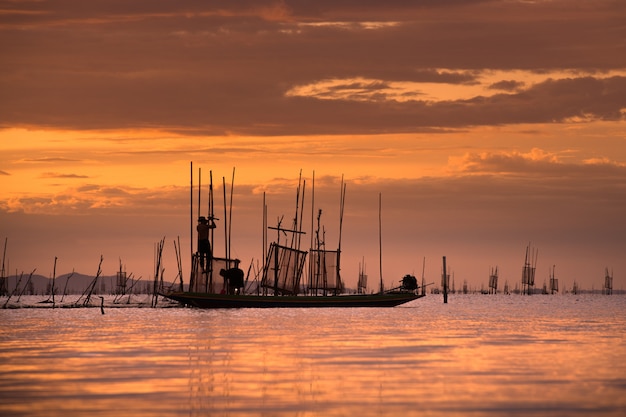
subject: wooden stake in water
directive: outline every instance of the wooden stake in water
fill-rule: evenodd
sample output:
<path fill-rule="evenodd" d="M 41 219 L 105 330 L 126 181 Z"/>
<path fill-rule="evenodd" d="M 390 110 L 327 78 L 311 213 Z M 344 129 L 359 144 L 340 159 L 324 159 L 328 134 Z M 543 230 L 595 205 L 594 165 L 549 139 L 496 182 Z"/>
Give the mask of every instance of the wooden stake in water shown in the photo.
<path fill-rule="evenodd" d="M 443 256 L 443 280 L 442 278 L 443 286 L 443 295 L 444 303 L 447 303 L 448 289 L 448 279 L 446 265 L 446 258 L 447 257 Z"/>

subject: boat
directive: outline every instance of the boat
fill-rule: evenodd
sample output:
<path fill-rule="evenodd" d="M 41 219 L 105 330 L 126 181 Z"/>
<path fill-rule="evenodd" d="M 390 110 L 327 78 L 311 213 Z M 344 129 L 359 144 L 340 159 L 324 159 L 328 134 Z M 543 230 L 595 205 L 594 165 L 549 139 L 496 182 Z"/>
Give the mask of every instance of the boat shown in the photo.
<path fill-rule="evenodd" d="M 291 296 L 215 294 L 180 292 L 162 294 L 168 298 L 188 306 L 204 309 L 251 308 L 319 308 L 394 307 L 423 297 L 423 295 L 412 292 L 393 292 L 378 294 L 360 294 L 329 296 L 322 296 L 300 295 Z"/>
<path fill-rule="evenodd" d="M 280 218 L 276 227 L 263 227 L 277 232 L 276 241 L 272 242 L 267 249 L 261 277 L 253 283 L 249 282 L 250 268 L 246 278 L 239 266 L 240 260 L 228 257 L 229 249 L 225 258 L 212 257 L 204 270 L 199 252 L 192 254 L 192 267 L 189 284 L 186 291 L 180 286 L 178 290 L 160 290 L 159 295 L 186 306 L 204 309 L 255 308 L 340 308 L 393 307 L 408 303 L 425 296 L 423 288 L 419 286 L 415 277 L 411 275 L 405 275 L 398 286 L 385 291 L 382 284 L 378 292 L 367 294 L 362 287 L 358 294 L 344 294 L 345 289 L 340 275 L 341 231 L 339 233 L 339 242 L 337 250 L 328 250 L 325 246 L 325 240 L 320 234 L 320 219 L 322 211 L 320 209 L 317 216 L 317 230 L 309 251 L 301 251 L 302 222 L 299 218 L 298 200 L 304 201 L 304 188 L 299 183 L 296 213 L 292 227 L 282 227 Z M 307 255 L 309 255 L 308 266 L 308 280 L 304 286 L 301 282 Z M 342 179 L 342 193 L 340 215 L 340 226 L 342 217 L 345 188 Z M 213 220 L 212 204 L 210 196 L 208 217 Z M 290 236 L 286 242 L 280 242 L 281 236 Z M 209 196 L 212 189 L 210 185 Z"/>

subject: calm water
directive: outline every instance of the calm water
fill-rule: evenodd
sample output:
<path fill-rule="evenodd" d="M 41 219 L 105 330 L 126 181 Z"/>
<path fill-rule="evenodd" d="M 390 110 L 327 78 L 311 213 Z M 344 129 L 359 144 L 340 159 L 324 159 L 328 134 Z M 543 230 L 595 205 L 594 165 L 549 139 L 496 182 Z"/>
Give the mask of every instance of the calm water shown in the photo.
<path fill-rule="evenodd" d="M 626 297 L 593 295 L 531 296 L 451 296 L 446 306 L 440 296 L 432 295 L 404 306 L 390 309 L 314 309 L 203 311 L 189 309 L 109 308 L 103 316 L 98 309 L 32 309 L 0 310 L 0 416 L 117 416 L 122 415 L 145 416 L 407 416 L 498 416 L 503 415 L 538 416 L 626 416 Z"/>

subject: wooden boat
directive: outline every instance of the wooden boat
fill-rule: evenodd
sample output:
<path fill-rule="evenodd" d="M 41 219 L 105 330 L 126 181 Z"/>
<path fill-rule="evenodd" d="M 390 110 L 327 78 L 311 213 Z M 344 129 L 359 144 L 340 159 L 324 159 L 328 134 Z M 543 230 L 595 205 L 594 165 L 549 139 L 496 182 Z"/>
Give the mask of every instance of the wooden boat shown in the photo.
<path fill-rule="evenodd" d="M 206 309 L 243 308 L 331 308 L 354 307 L 394 307 L 417 299 L 424 296 L 413 292 L 394 292 L 379 294 L 364 294 L 325 296 L 298 295 L 292 296 L 211 294 L 201 293 L 175 292 L 162 295 L 168 298 L 189 306 Z"/>

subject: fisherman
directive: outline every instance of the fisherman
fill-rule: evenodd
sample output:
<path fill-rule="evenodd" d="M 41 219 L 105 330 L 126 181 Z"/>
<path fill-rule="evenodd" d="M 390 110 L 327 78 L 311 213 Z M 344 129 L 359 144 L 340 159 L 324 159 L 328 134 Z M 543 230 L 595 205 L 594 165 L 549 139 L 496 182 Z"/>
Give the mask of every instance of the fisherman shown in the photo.
<path fill-rule="evenodd" d="M 223 269 L 220 270 L 220 274 L 224 279 L 224 287 L 228 288 L 227 293 L 230 294 L 239 294 L 243 290 L 244 284 L 244 272 L 239 268 L 235 267 L 227 270 Z"/>
<path fill-rule="evenodd" d="M 200 258 L 200 264 L 204 273 L 207 269 L 211 265 L 212 261 L 212 253 L 211 246 L 209 240 L 209 230 L 215 228 L 216 226 L 212 218 L 209 224 L 208 220 L 202 215 L 199 219 L 197 227 L 197 237 L 198 241 L 197 245 L 198 249 L 198 253 Z"/>

